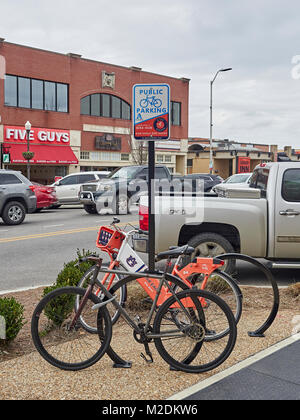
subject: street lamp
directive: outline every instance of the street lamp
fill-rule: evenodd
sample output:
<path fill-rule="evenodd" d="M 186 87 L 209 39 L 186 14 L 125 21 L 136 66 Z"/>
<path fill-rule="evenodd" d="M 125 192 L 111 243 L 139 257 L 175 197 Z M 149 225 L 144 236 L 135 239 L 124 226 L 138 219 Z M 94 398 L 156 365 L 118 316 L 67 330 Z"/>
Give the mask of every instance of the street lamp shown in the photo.
<path fill-rule="evenodd" d="M 23 156 L 27 161 L 27 177 L 30 181 L 30 160 L 33 158 L 34 154 L 32 151 L 31 153 L 29 147 L 31 146 L 29 145 L 30 137 L 31 124 L 28 120 L 25 125 L 26 134 L 27 138 L 27 152 L 25 152 L 24 151 Z"/>
<path fill-rule="evenodd" d="M 213 125 L 212 120 L 212 90 L 213 84 L 218 74 L 221 72 L 231 71 L 233 69 L 231 68 L 224 68 L 226 69 L 222 69 L 218 70 L 214 77 L 212 81 L 210 81 L 210 159 L 209 166 L 210 174 L 212 174 L 213 170 L 213 161 L 212 154 L 213 156 L 212 147 L 212 129 Z"/>

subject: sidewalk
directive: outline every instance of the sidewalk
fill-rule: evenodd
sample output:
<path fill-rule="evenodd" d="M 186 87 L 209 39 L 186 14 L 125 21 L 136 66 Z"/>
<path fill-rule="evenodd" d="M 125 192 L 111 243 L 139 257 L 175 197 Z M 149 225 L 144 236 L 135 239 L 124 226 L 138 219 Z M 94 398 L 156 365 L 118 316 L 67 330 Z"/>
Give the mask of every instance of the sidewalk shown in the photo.
<path fill-rule="evenodd" d="M 300 332 L 241 362 L 236 365 L 197 384 L 183 391 L 168 398 L 168 400 L 300 400 Z"/>

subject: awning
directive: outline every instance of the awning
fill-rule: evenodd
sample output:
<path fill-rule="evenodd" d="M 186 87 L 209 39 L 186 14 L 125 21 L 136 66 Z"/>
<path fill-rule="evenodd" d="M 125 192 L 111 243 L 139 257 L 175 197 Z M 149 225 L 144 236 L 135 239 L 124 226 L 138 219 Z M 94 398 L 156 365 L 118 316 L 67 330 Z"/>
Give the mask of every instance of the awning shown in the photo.
<path fill-rule="evenodd" d="M 78 160 L 70 146 L 62 146 L 42 145 L 38 145 L 30 144 L 30 151 L 34 152 L 34 156 L 30 163 L 35 164 L 78 164 Z M 27 163 L 22 154 L 23 152 L 27 151 L 27 144 L 13 144 L 7 143 L 3 146 L 10 146 L 9 150 L 11 163 Z"/>

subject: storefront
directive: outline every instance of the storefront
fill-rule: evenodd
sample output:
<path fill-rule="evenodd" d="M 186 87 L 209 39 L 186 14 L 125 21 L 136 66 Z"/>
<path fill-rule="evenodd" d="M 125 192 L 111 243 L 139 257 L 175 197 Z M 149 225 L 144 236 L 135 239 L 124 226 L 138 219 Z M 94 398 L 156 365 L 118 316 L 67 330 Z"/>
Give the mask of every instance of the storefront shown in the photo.
<path fill-rule="evenodd" d="M 44 184 L 52 183 L 56 176 L 65 176 L 69 171 L 69 165 L 78 165 L 78 159 L 75 154 L 70 145 L 70 130 L 51 129 L 45 128 L 32 127 L 28 135 L 24 127 L 16 126 L 3 126 L 3 148 L 9 155 L 9 168 L 21 171 L 26 177 L 26 169 L 27 161 L 22 154 L 28 150 L 34 154 L 33 158 L 29 161 L 30 163 L 32 178 L 37 182 Z"/>

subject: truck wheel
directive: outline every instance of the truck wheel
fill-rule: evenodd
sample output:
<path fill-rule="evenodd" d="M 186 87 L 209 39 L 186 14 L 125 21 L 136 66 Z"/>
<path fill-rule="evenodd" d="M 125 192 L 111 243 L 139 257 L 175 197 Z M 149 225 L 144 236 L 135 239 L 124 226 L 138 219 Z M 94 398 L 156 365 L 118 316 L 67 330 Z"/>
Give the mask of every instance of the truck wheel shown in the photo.
<path fill-rule="evenodd" d="M 26 212 L 25 208 L 23 204 L 17 201 L 12 201 L 8 203 L 7 203 L 4 208 L 1 216 L 5 224 L 10 225 L 17 225 L 22 223 L 25 218 Z"/>
<path fill-rule="evenodd" d="M 92 214 L 97 214 L 97 212 L 96 205 L 84 205 L 84 209 L 87 213 Z"/>
<path fill-rule="evenodd" d="M 195 252 L 192 254 L 191 258 L 200 257 L 215 257 L 222 254 L 229 253 L 234 253 L 235 251 L 232 245 L 227 239 L 220 235 L 212 232 L 206 233 L 201 233 L 191 238 L 188 243 L 191 246 L 195 248 Z M 223 270 L 229 274 L 233 274 L 235 271 L 235 261 L 232 259 L 225 262 Z"/>

